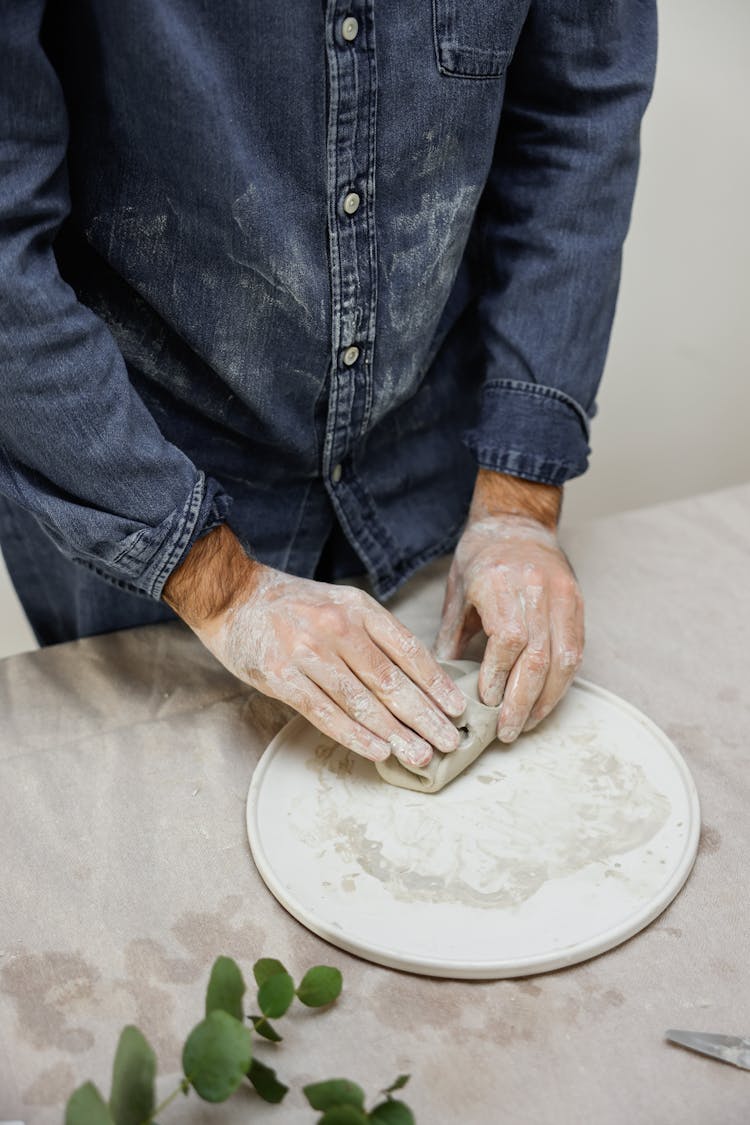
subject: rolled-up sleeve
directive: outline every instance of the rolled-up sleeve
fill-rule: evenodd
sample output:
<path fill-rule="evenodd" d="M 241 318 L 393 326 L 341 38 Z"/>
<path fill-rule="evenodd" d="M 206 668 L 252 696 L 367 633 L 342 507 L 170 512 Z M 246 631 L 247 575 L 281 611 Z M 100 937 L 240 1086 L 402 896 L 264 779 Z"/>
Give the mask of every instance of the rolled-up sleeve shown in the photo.
<path fill-rule="evenodd" d="M 653 88 L 657 34 L 655 0 L 533 0 L 507 75 L 507 90 L 491 169 L 476 216 L 481 285 L 478 308 L 486 366 L 480 407 L 475 425 L 462 436 L 482 467 L 557 485 L 584 472 L 588 465 L 590 425 L 607 350 L 620 280 L 622 246 L 629 224 L 639 161 L 641 120 Z"/>
<path fill-rule="evenodd" d="M 77 297 L 60 276 L 54 254 L 54 237 L 70 211 L 66 158 L 68 127 L 64 98 L 55 73 L 39 42 L 44 4 L 4 5 L 0 80 L 0 490 L 31 512 L 66 555 L 121 587 L 157 599 L 168 576 L 200 534 L 224 519 L 231 499 L 164 436 L 128 379 L 125 363 L 109 330 Z"/>

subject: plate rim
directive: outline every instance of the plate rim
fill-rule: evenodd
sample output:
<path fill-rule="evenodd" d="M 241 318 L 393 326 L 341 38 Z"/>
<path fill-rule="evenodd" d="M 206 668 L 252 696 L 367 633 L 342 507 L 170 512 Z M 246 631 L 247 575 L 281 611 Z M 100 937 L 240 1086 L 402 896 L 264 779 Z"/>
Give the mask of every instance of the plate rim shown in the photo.
<path fill-rule="evenodd" d="M 671 738 L 652 720 L 638 708 L 611 691 L 583 678 L 575 677 L 568 690 L 579 689 L 611 702 L 646 728 L 662 745 L 677 768 L 688 799 L 690 822 L 679 861 L 666 885 L 665 895 L 658 902 L 635 910 L 616 925 L 585 942 L 561 947 L 552 953 L 542 953 L 530 958 L 497 960 L 448 960 L 425 955 L 399 954 L 375 943 L 366 944 L 346 936 L 343 930 L 321 922 L 274 878 L 273 869 L 266 857 L 257 828 L 258 796 L 263 778 L 280 747 L 294 732 L 295 727 L 316 729 L 303 715 L 297 714 L 276 733 L 263 752 L 253 771 L 246 800 L 246 829 L 252 858 L 268 891 L 289 914 L 312 932 L 338 948 L 385 967 L 418 974 L 457 979 L 504 979 L 534 975 L 578 964 L 615 948 L 640 932 L 666 910 L 686 883 L 696 861 L 701 828 L 700 802 L 694 779 L 683 756 Z M 284 890 L 284 898 L 280 898 L 274 886 Z"/>

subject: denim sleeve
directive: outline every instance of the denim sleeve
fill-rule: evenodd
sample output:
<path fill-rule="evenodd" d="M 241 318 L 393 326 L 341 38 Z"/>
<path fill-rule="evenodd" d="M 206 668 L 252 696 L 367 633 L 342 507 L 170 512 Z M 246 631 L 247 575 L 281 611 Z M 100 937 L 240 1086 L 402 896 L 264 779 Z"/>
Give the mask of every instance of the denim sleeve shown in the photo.
<path fill-rule="evenodd" d="M 620 279 L 622 245 L 629 223 L 639 160 L 640 123 L 653 87 L 657 34 L 655 0 L 533 0 L 507 75 L 507 89 L 491 169 L 477 214 L 481 285 L 478 309 L 487 365 L 477 423 L 462 438 L 482 467 L 554 485 L 583 473 L 588 465 L 589 422 L 596 412 L 595 398 L 605 360 Z"/>
<path fill-rule="evenodd" d="M 0 371 L 2 406 L 0 410 L 0 490 L 32 513 L 64 553 L 124 589 L 158 599 L 166 579 L 204 529 L 224 518 L 230 499 L 164 436 L 129 381 L 123 358 L 105 324 L 80 302 L 59 275 L 53 250 L 54 238 L 70 209 L 66 164 L 68 125 L 64 99 L 56 75 L 39 42 L 43 2 L 3 5 L 0 81 Z"/>

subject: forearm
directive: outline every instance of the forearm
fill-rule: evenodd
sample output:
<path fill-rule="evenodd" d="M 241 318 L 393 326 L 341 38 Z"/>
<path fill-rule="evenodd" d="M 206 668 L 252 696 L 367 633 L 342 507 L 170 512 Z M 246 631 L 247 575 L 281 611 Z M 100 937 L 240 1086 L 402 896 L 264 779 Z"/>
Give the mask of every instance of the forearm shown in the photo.
<path fill-rule="evenodd" d="M 560 514 L 562 499 L 562 487 L 529 481 L 502 473 L 480 468 L 477 475 L 469 515 L 469 522 L 496 515 L 517 515 L 532 518 L 552 530 L 556 529 Z"/>
<path fill-rule="evenodd" d="M 233 605 L 249 597 L 257 583 L 262 564 L 248 555 L 232 530 L 224 523 L 197 540 L 181 564 L 172 573 L 165 584 L 162 599 L 194 630 L 202 628 L 221 616 Z"/>

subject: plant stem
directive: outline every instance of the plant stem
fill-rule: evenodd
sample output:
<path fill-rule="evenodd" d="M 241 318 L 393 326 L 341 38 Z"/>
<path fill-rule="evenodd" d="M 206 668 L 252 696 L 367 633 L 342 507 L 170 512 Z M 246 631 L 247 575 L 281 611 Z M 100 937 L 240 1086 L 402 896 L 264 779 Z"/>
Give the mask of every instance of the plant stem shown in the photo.
<path fill-rule="evenodd" d="M 156 1117 L 176 1098 L 178 1094 L 184 1091 L 184 1080 L 168 1097 L 155 1108 L 151 1115 L 143 1125 L 149 1125 L 149 1123 L 154 1122 Z"/>

